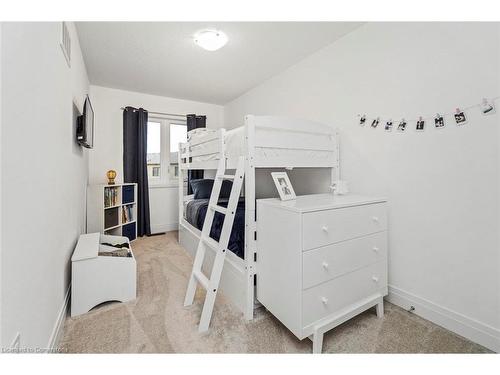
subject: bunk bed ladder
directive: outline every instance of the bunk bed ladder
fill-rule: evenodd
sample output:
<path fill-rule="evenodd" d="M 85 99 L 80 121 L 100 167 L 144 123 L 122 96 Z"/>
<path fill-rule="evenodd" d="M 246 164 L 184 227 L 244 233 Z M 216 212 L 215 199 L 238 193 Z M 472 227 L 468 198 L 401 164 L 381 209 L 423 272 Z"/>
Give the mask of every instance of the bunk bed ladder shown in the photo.
<path fill-rule="evenodd" d="M 225 164 L 223 159 L 219 160 L 217 172 L 211 194 L 208 207 L 195 257 L 191 274 L 184 302 L 184 306 L 189 306 L 193 303 L 197 285 L 200 284 L 207 291 L 199 325 L 199 332 L 204 332 L 208 330 L 218 289 L 230 236 L 243 182 L 245 161 L 244 157 L 239 157 L 236 173 L 233 175 L 226 175 Z M 219 242 L 215 241 L 210 237 L 210 233 L 216 211 L 225 215 Z M 222 207 L 218 205 L 218 200 L 223 180 L 233 180 L 232 187 L 227 207 Z M 207 247 L 209 247 L 215 250 L 215 257 L 210 276 L 208 279 L 202 271 L 203 263 Z"/>

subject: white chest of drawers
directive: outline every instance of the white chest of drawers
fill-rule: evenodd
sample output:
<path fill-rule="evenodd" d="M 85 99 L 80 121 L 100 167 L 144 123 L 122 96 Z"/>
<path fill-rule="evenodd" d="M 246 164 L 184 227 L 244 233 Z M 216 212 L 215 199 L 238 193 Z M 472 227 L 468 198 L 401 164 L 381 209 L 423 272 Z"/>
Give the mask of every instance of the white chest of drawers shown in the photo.
<path fill-rule="evenodd" d="M 277 199 L 257 199 L 257 299 L 301 340 L 309 336 L 313 341 L 313 353 L 321 352 L 324 333 L 370 307 L 377 306 L 377 316 L 383 317 L 383 298 L 387 293 L 387 216 L 385 199 L 354 195 L 338 196 L 327 194 L 298 196 L 294 201 L 281 201 Z"/>

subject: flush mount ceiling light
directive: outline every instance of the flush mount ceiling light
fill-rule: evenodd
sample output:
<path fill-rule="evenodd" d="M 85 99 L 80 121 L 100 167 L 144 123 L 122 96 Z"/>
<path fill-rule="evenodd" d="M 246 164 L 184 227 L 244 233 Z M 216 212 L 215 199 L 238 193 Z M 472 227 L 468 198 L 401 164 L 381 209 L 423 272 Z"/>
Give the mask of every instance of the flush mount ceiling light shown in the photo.
<path fill-rule="evenodd" d="M 213 30 L 204 30 L 195 34 L 194 38 L 194 42 L 199 46 L 204 49 L 210 51 L 215 51 L 223 47 L 227 43 L 228 39 L 225 33 L 221 31 Z"/>

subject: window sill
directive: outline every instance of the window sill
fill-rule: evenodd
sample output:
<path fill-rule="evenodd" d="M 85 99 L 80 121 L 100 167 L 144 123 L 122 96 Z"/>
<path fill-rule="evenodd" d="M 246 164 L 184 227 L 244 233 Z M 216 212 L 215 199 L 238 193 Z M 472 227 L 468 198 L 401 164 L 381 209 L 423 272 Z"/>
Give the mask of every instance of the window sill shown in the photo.
<path fill-rule="evenodd" d="M 169 183 L 163 183 L 149 184 L 149 189 L 166 188 L 178 188 L 178 183 L 174 183 L 173 182 Z"/>

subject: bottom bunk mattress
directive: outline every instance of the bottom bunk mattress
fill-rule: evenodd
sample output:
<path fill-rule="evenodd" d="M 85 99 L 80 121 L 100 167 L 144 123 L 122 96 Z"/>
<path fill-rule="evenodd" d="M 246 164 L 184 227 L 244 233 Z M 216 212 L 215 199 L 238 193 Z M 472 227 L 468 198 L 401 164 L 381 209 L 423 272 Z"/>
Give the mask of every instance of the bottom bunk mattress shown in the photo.
<path fill-rule="evenodd" d="M 228 249 L 244 260 L 245 216 L 245 202 L 244 198 L 240 198 L 237 208 L 229 241 Z M 197 229 L 202 230 L 203 225 L 208 207 L 209 199 L 196 199 L 187 203 L 185 212 L 186 214 L 186 220 Z M 224 218 L 224 214 L 215 211 L 214 221 L 210 233 L 210 237 L 218 242 L 220 237 Z M 218 206 L 227 207 L 228 199 L 219 199 Z"/>

